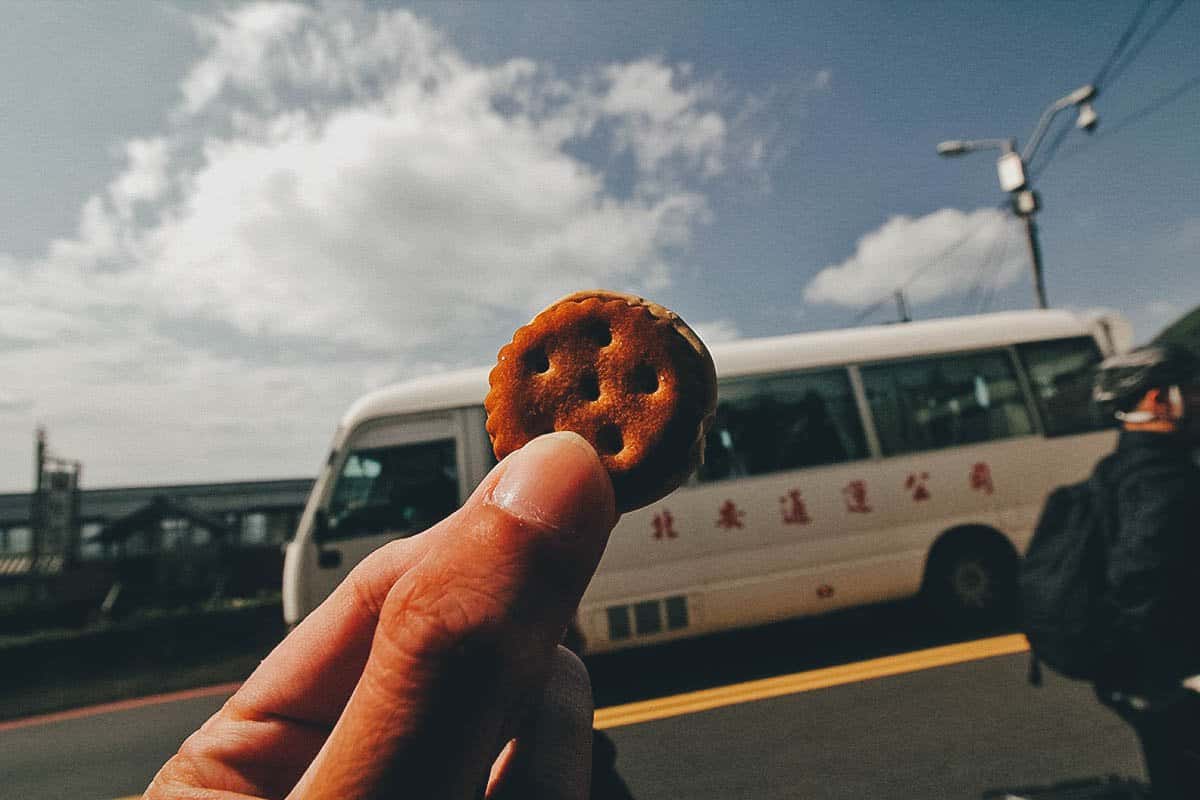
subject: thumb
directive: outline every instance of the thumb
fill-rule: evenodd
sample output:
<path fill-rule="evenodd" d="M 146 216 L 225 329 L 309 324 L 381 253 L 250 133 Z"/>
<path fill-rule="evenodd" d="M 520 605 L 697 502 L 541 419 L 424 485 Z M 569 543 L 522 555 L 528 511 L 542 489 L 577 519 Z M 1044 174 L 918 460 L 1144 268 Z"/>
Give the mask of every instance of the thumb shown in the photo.
<path fill-rule="evenodd" d="M 388 576 L 389 587 L 361 587 L 360 597 L 384 597 L 366 666 L 333 732 L 290 796 L 309 798 L 360 798 L 392 795 L 469 798 L 486 779 L 491 762 L 524 715 L 541 698 L 547 671 L 558 641 L 594 571 L 616 518 L 611 482 L 590 444 L 575 434 L 562 432 L 539 437 L 504 460 L 483 482 L 461 510 L 423 534 L 419 558 L 397 571 L 377 568 L 371 575 Z"/>

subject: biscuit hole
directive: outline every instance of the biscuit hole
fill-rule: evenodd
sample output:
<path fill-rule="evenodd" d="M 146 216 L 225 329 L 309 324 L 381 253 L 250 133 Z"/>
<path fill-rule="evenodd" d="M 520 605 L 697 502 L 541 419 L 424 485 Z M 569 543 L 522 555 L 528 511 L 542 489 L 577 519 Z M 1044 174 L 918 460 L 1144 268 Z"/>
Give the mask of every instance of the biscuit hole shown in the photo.
<path fill-rule="evenodd" d="M 600 388 L 598 378 L 595 374 L 586 374 L 581 379 L 579 383 L 579 392 L 582 397 L 589 401 L 595 401 L 599 399 L 600 395 Z"/>
<path fill-rule="evenodd" d="M 523 361 L 526 368 L 533 373 L 541 374 L 547 372 L 550 367 L 548 356 L 543 348 L 534 348 L 525 353 L 523 357 Z"/>
<path fill-rule="evenodd" d="M 612 334 L 608 323 L 602 320 L 595 319 L 584 322 L 583 331 L 583 336 L 588 340 L 600 347 L 605 347 L 612 343 Z"/>
<path fill-rule="evenodd" d="M 631 376 L 631 380 L 632 390 L 637 393 L 646 394 L 651 394 L 657 391 L 659 387 L 657 371 L 650 364 L 640 364 L 633 369 Z"/>
<path fill-rule="evenodd" d="M 620 428 L 614 424 L 609 423 L 601 426 L 597 432 L 596 437 L 596 448 L 601 455 L 614 455 L 620 452 L 624 447 L 623 438 Z"/>

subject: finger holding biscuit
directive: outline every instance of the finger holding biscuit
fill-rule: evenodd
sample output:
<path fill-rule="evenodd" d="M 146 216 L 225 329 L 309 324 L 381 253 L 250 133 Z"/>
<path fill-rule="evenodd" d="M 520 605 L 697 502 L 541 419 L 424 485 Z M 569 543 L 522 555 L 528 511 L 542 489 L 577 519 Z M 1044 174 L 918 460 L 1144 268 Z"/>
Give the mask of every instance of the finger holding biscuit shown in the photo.
<path fill-rule="evenodd" d="M 590 445 L 568 432 L 542 437 L 492 469 L 460 510 L 417 537 L 393 541 L 361 562 L 335 592 L 280 643 L 233 696 L 167 761 L 145 793 L 146 800 L 192 797 L 279 800 L 289 798 L 353 800 L 387 797 L 474 798 L 486 783 L 494 760 L 513 736 L 522 742 L 495 788 L 494 797 L 585 798 L 590 760 L 590 690 L 583 665 L 557 644 L 601 556 L 616 516 L 610 480 Z"/>

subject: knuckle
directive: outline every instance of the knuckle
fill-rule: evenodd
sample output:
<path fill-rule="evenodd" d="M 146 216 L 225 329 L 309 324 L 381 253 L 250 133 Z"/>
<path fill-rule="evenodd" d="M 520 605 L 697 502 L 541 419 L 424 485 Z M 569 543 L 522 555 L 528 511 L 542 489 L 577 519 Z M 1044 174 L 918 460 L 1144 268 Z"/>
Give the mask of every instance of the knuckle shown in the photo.
<path fill-rule="evenodd" d="M 474 641 L 502 638 L 507 615 L 504 600 L 495 593 L 494 588 L 474 581 L 449 579 L 435 583 L 424 581 L 407 581 L 402 579 L 391 589 L 380 613 L 380 633 L 415 656 L 436 656 L 449 653 Z"/>
<path fill-rule="evenodd" d="M 349 572 L 344 580 L 344 586 L 351 594 L 356 604 L 366 609 L 371 616 L 378 618 L 395 580 L 393 565 L 406 563 L 412 555 L 408 541 L 397 540 L 388 543 L 373 551 Z M 381 576 L 389 576 L 390 579 L 381 580 Z"/>

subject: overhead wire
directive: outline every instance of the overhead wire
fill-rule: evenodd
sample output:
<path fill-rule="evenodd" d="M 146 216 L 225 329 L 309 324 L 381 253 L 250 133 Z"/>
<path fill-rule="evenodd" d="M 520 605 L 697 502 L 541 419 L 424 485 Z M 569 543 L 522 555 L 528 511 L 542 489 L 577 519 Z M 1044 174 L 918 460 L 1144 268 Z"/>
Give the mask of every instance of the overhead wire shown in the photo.
<path fill-rule="evenodd" d="M 1100 68 L 1091 83 L 1098 88 L 1104 84 L 1109 71 L 1115 64 L 1122 54 L 1146 13 L 1150 8 L 1151 0 L 1143 0 L 1142 4 L 1135 12 L 1132 18 L 1119 38 L 1114 48 Z"/>
<path fill-rule="evenodd" d="M 1060 123 L 1059 129 L 1050 143 L 1042 152 L 1036 162 L 1036 166 L 1030 166 L 1029 173 L 1030 179 L 1035 179 L 1041 175 L 1053 159 L 1058 150 L 1073 128 L 1070 124 L 1064 124 Z"/>
<path fill-rule="evenodd" d="M 995 264 L 998 251 L 1001 245 L 1006 238 L 1006 231 L 989 243 L 987 250 L 975 271 L 971 286 L 964 300 L 964 307 L 969 309 L 974 305 L 986 281 L 987 276 Z"/>
<path fill-rule="evenodd" d="M 1141 20 L 1152 4 L 1147 0 L 1137 11 L 1093 81 L 1097 90 L 1108 87 L 1133 64 L 1145 48 L 1183 4 L 1183 0 L 1175 0 L 1149 24 L 1135 44 L 1126 49 Z M 1159 110 L 1157 103 L 1168 104 L 1194 87 L 1194 80 L 1200 80 L 1198 76 L 1161 98 L 1114 124 L 1104 126 L 1100 133 L 1091 136 L 1091 142 L 1101 140 L 1136 120 L 1140 116 Z M 1064 124 L 1038 160 L 1036 168 L 1031 165 L 1030 178 L 1037 178 L 1045 171 L 1070 132 L 1072 127 Z M 1090 142 L 1081 145 L 1068 152 L 1068 158 L 1088 146 Z"/>
<path fill-rule="evenodd" d="M 981 264 L 980 268 L 976 273 L 976 278 L 964 305 L 969 310 L 978 297 L 979 301 L 972 313 L 979 314 L 984 306 L 990 303 L 989 295 L 996 281 L 994 268 L 1002 268 L 1012 242 L 1012 231 L 1009 227 L 993 242 Z M 1003 211 L 1009 211 L 1010 207 L 1006 201 L 996 207 Z M 980 298 L 981 292 L 986 286 L 989 292 Z M 1010 222 L 1016 218 L 1008 217 Z M 989 282 L 989 273 L 992 277 Z"/>
<path fill-rule="evenodd" d="M 979 305 L 974 313 L 979 314 L 985 313 L 990 307 L 995 294 L 999 287 L 999 277 L 996 273 L 988 285 Z M 1002 239 L 1002 250 L 998 260 L 998 265 L 1002 268 L 1007 258 L 1012 242 L 1012 237 L 1007 236 Z"/>
<path fill-rule="evenodd" d="M 1186 80 L 1175 88 L 1108 126 L 1088 140 L 1064 153 L 1060 161 L 1072 158 L 1094 146 L 1098 142 L 1103 141 L 1145 118 L 1162 110 L 1183 97 L 1188 93 L 1200 86 L 1200 73 Z M 1043 171 L 1047 165 L 1043 162 Z"/>
<path fill-rule="evenodd" d="M 868 305 L 857 314 L 853 323 L 855 327 L 894 298 L 896 292 L 902 291 L 935 266 L 942 264 L 943 260 L 961 247 L 985 226 L 986 221 L 975 226 L 965 233 L 912 273 L 907 279 L 876 301 Z"/>
<path fill-rule="evenodd" d="M 979 266 L 976 268 L 974 276 L 964 298 L 963 304 L 964 308 L 970 308 L 979 292 L 985 277 L 986 265 L 990 257 L 991 250 L 993 250 L 996 244 L 994 241 L 989 247 L 989 253 L 980 262 Z"/>
<path fill-rule="evenodd" d="M 863 309 L 855 317 L 850 327 L 855 327 L 859 325 L 875 312 L 877 311 L 894 296 L 895 291 L 902 291 L 902 289 L 896 289 L 886 298 L 881 298 Z"/>
<path fill-rule="evenodd" d="M 1150 25 L 1141 37 L 1127 52 L 1112 69 L 1111 73 L 1105 76 L 1105 87 L 1111 85 L 1137 58 L 1149 42 L 1183 4 L 1183 0 L 1174 0 Z"/>

